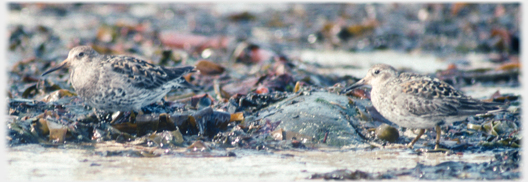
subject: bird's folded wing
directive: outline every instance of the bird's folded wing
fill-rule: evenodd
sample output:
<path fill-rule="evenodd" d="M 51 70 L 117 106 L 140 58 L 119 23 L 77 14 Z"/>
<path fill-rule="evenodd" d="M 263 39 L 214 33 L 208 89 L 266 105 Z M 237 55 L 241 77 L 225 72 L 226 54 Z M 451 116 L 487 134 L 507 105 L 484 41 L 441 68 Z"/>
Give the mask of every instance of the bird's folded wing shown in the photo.
<path fill-rule="evenodd" d="M 445 116 L 466 115 L 470 115 L 482 113 L 492 110 L 498 109 L 498 103 L 487 103 L 464 95 L 448 84 L 437 79 L 425 80 L 421 79 L 419 80 L 411 80 L 400 84 L 403 94 L 411 95 L 413 99 L 409 99 L 410 105 L 406 108 L 411 113 L 417 116 Z"/>
<path fill-rule="evenodd" d="M 171 81 L 180 77 L 184 74 L 194 71 L 194 66 L 189 66 L 173 68 L 165 68 L 151 64 L 143 60 L 138 59 L 133 57 L 123 56 L 119 56 L 109 60 L 113 71 L 120 74 L 123 74 L 127 76 L 127 82 L 131 83 L 134 87 L 149 89 L 155 89 Z"/>

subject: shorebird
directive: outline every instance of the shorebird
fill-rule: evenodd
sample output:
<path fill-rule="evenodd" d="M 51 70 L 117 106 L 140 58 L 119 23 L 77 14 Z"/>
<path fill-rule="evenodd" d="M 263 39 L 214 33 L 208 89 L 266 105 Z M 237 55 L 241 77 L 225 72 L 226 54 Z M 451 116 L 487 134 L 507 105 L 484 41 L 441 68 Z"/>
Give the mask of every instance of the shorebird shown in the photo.
<path fill-rule="evenodd" d="M 162 99 L 170 90 L 185 87 L 196 89 L 181 76 L 196 71 L 194 66 L 170 67 L 157 66 L 140 59 L 128 56 L 120 56 L 104 55 L 98 54 L 95 50 L 88 46 L 79 46 L 70 50 L 67 58 L 60 64 L 44 72 L 43 76 L 60 69 L 64 67 L 69 67 L 70 74 L 69 81 L 78 95 L 90 106 L 95 110 L 102 110 L 106 112 L 125 111 L 137 111 L 141 114 L 141 108 Z"/>
<path fill-rule="evenodd" d="M 402 127 L 419 129 L 419 133 L 407 146 L 411 149 L 415 143 L 423 134 L 425 129 L 436 128 L 436 142 L 435 149 L 439 148 L 440 137 L 441 133 L 440 126 L 463 120 L 470 116 L 500 109 L 497 103 L 484 102 L 465 95 L 450 85 L 438 79 L 413 73 L 399 73 L 396 69 L 389 65 L 383 64 L 378 64 L 370 68 L 366 76 L 354 84 L 344 89 L 341 93 L 346 93 L 356 88 L 367 85 L 371 86 L 371 100 L 374 107 L 382 116 L 394 123 Z"/>

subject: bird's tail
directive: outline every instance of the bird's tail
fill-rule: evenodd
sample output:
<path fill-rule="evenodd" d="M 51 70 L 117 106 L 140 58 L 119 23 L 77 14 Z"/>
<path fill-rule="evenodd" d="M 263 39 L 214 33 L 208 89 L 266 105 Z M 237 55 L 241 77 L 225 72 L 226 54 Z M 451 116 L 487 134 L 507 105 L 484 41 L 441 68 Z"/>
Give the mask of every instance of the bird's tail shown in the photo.
<path fill-rule="evenodd" d="M 197 70 L 195 66 L 184 66 L 182 67 L 176 67 L 169 69 L 174 73 L 172 74 L 176 74 L 182 76 L 182 77 L 189 73 L 199 72 L 199 70 Z M 196 86 L 191 84 L 184 79 L 182 79 L 182 81 L 178 84 L 182 87 L 189 88 L 193 90 L 194 92 L 198 92 L 202 91 L 202 89 Z"/>
<path fill-rule="evenodd" d="M 186 88 L 191 88 L 189 89 L 193 90 L 193 92 L 198 92 L 202 91 L 202 89 L 188 82 L 184 79 L 182 83 L 180 83 L 180 85 Z"/>
<path fill-rule="evenodd" d="M 470 114 L 468 115 L 477 114 L 488 113 L 503 112 L 507 109 L 509 104 L 506 104 L 498 102 L 484 102 L 479 100 L 475 100 L 470 98 L 466 98 L 464 99 L 460 99 L 459 101 L 461 105 L 461 107 L 457 108 L 459 114 Z"/>
<path fill-rule="evenodd" d="M 484 107 L 488 107 L 489 108 L 487 113 L 492 113 L 505 112 L 509 111 L 507 109 L 510 105 L 510 101 L 507 101 L 503 103 L 495 102 L 483 102 Z"/>
<path fill-rule="evenodd" d="M 195 66 L 181 66 L 183 67 L 178 67 L 170 68 L 170 70 L 174 73 L 172 74 L 176 74 L 182 76 L 183 76 L 188 73 L 199 72 L 199 70 L 197 70 Z"/>

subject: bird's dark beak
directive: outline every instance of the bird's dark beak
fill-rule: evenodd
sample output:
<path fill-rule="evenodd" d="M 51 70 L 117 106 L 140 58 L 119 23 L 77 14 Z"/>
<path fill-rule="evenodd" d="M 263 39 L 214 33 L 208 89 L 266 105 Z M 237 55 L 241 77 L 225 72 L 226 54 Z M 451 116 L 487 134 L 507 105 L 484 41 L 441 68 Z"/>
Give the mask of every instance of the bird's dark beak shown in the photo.
<path fill-rule="evenodd" d="M 364 79 L 363 79 L 359 80 L 359 81 L 344 89 L 339 93 L 344 94 L 345 94 L 354 89 L 357 88 L 364 86 L 365 86 L 365 83 Z"/>
<path fill-rule="evenodd" d="M 58 65 L 44 72 L 41 76 L 44 76 L 50 73 L 60 69 L 66 66 L 67 64 L 68 66 L 68 59 L 65 60 Z"/>

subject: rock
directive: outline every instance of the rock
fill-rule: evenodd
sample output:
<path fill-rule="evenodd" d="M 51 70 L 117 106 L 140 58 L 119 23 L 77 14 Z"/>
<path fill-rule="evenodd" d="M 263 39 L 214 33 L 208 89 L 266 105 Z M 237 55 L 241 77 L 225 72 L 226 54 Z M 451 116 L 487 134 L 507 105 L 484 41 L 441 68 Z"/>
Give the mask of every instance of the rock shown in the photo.
<path fill-rule="evenodd" d="M 281 128 L 284 131 L 289 131 L 312 137 L 314 142 L 319 143 L 325 143 L 331 146 L 335 146 L 340 147 L 348 145 L 358 145 L 363 144 L 362 140 L 347 118 L 353 119 L 357 113 L 355 109 L 348 107 L 349 99 L 345 96 L 324 92 L 314 92 L 308 95 L 302 95 L 292 94 L 287 98 L 266 108 L 261 110 L 258 114 L 259 118 L 267 118 L 260 120 L 262 126 L 267 119 L 273 122 L 281 121 L 277 128 Z"/>

